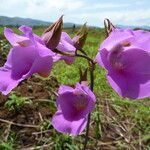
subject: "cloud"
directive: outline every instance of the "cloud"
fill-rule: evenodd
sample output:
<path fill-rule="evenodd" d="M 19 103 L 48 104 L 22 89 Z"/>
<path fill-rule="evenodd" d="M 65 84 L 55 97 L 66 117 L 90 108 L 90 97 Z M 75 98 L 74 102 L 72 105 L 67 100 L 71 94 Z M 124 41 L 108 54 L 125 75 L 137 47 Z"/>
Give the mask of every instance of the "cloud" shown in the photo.
<path fill-rule="evenodd" d="M 37 18 L 37 17 L 41 19 L 45 19 L 43 18 L 47 19 L 51 17 L 56 19 L 56 16 L 59 16 L 63 14 L 67 14 L 69 11 L 73 11 L 77 9 L 82 7 L 83 4 L 82 1 L 78 1 L 74 2 L 73 0 L 46 0 L 43 2 L 38 1 L 40 0 L 31 0 L 33 1 L 29 1 L 27 9 L 27 13 L 28 15 L 32 15 L 32 17 Z"/>
<path fill-rule="evenodd" d="M 136 1 L 138 0 L 130 0 L 122 1 L 120 4 L 120 0 L 104 0 L 106 1 L 100 0 L 47 0 L 1 0 L 0 11 L 0 15 L 10 16 L 12 17 L 16 16 L 28 18 L 32 18 L 49 21 L 55 21 L 60 15 L 64 14 L 65 16 L 65 21 L 68 22 L 83 23 L 87 21 L 91 25 L 103 26 L 103 19 L 105 18 L 109 18 L 115 23 L 113 24 L 134 25 L 146 25 L 149 23 L 150 13 L 149 4 L 150 6 L 150 1 L 148 0 Z"/>

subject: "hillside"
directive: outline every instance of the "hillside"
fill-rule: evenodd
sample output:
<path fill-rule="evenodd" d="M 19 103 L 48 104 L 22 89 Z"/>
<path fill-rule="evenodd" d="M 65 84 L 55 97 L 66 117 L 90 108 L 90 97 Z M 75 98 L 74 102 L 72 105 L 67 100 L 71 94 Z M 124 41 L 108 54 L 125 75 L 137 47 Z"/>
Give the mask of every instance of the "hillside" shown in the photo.
<path fill-rule="evenodd" d="M 35 26 L 50 26 L 48 25 L 52 24 L 52 22 L 48 22 L 34 19 L 26 18 L 14 17 L 10 18 L 12 17 L 0 16 L 0 26 L 18 26 L 22 25 Z M 64 28 L 69 28 L 73 27 L 74 23 L 64 23 Z"/>

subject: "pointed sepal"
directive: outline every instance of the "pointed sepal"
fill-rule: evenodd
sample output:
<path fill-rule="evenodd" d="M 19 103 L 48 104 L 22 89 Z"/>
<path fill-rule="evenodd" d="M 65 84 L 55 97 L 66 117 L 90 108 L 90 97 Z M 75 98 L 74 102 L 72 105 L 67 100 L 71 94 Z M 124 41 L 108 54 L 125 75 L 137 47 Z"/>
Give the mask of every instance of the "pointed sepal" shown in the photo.
<path fill-rule="evenodd" d="M 77 50 L 81 50 L 83 47 L 86 41 L 86 39 L 88 34 L 88 30 L 86 26 L 86 22 L 80 29 L 74 39 L 75 39 L 74 42 L 75 42 L 74 46 L 75 46 Z"/>
<path fill-rule="evenodd" d="M 42 37 L 45 44 L 47 48 L 52 49 L 50 50 L 54 50 L 57 46 L 59 43 L 61 37 L 63 22 L 63 16 L 61 16 L 58 20 L 45 30 Z"/>

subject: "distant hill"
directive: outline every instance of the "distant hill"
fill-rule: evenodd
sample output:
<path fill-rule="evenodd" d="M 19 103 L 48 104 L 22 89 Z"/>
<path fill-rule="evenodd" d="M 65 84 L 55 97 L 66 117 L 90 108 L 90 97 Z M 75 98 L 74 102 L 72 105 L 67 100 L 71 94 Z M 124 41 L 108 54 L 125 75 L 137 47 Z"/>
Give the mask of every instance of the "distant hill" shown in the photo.
<path fill-rule="evenodd" d="M 27 18 L 13 17 L 0 16 L 0 26 L 11 26 L 9 25 L 14 26 L 26 25 L 31 26 L 50 26 L 48 25 L 52 24 L 52 22 L 48 22 L 34 19 Z M 72 28 L 74 25 L 74 23 L 64 23 L 64 28 Z M 80 25 L 75 25 L 78 26 Z"/>
<path fill-rule="evenodd" d="M 119 28 L 124 28 L 137 29 L 141 29 L 150 30 L 150 26 L 147 25 L 146 27 L 146 25 L 142 26 L 134 26 L 120 25 L 115 25 Z"/>
<path fill-rule="evenodd" d="M 34 19 L 27 18 L 13 17 L 0 16 L 0 26 L 18 26 L 22 25 L 35 26 L 48 26 L 52 24 L 52 22 L 43 21 Z M 122 28 L 129 28 L 133 29 L 137 28 L 150 30 L 150 26 L 132 26 L 120 25 L 116 25 L 117 27 Z M 75 25 L 76 27 L 80 27 L 82 25 L 71 23 L 64 23 L 64 28 L 71 28 Z M 95 26 L 90 26 L 91 27 L 93 27 L 100 28 Z"/>

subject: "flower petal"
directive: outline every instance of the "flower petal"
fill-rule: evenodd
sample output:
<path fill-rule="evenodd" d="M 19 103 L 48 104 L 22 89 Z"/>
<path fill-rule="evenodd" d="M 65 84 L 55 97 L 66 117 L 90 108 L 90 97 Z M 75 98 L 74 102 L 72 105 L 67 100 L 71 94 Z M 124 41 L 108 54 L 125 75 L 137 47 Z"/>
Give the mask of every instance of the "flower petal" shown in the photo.
<path fill-rule="evenodd" d="M 58 131 L 62 133 L 65 133 L 69 134 L 76 135 L 80 134 L 85 128 L 87 124 L 87 117 L 83 118 L 79 120 L 73 121 L 69 121 L 65 119 L 61 111 L 57 111 L 53 117 L 52 120 L 52 124 L 54 128 Z"/>
<path fill-rule="evenodd" d="M 57 49 L 63 52 L 69 52 L 74 54 L 76 49 L 75 47 L 63 39 L 60 40 L 62 41 L 58 44 Z"/>
<path fill-rule="evenodd" d="M 125 41 L 125 42 L 131 39 L 131 37 L 132 39 L 134 34 L 132 30 L 128 29 L 116 29 L 114 30 L 113 31 L 109 36 L 109 37 L 104 40 L 100 47 L 100 50 L 105 48 L 106 49 L 109 51 L 110 50 L 116 45 L 120 43 Z"/>
<path fill-rule="evenodd" d="M 28 73 L 34 62 L 34 61 L 38 56 L 37 49 L 32 46 L 30 47 L 23 47 L 17 46 L 19 47 L 14 47 L 12 50 L 12 56 L 11 54 L 12 64 L 12 77 L 17 80 L 18 79 L 22 78 L 22 76 Z"/>
<path fill-rule="evenodd" d="M 12 76 L 19 79 L 20 78 L 26 78 L 30 76 L 35 73 L 38 73 L 43 76 L 48 76 L 51 69 L 52 68 L 53 60 L 52 58 L 53 52 L 52 52 L 48 49 L 44 47 L 44 49 L 40 49 L 43 47 L 39 47 L 37 48 L 33 46 L 29 47 L 24 47 L 22 48 L 18 47 L 14 47 L 13 50 L 12 60 L 13 58 L 12 67 Z"/>
<path fill-rule="evenodd" d="M 63 56 L 60 58 L 65 61 L 65 63 L 69 65 L 70 64 L 71 64 L 75 61 L 75 57 Z"/>
<path fill-rule="evenodd" d="M 30 67 L 30 71 L 22 78 L 28 78 L 26 77 L 33 75 L 31 74 L 37 73 L 43 77 L 48 77 L 50 73 L 53 63 L 53 60 L 51 56 L 46 56 L 42 57 L 38 57 L 34 60 L 34 64 L 33 62 L 31 69 Z"/>
<path fill-rule="evenodd" d="M 83 94 L 87 96 L 85 97 L 87 102 L 87 105 L 84 110 L 83 109 L 80 113 L 81 116 L 84 116 L 89 113 L 92 112 L 95 107 L 96 98 L 94 94 L 90 89 L 88 86 L 80 84 L 81 83 L 77 83 L 76 86 L 75 90 L 79 90 L 81 92 L 81 97 L 79 98 L 82 98 L 78 100 L 81 101 L 83 96 L 82 95 Z"/>
<path fill-rule="evenodd" d="M 130 97 L 131 99 L 132 96 L 126 94 L 126 92 L 128 89 L 127 88 L 127 84 L 126 77 L 123 76 L 123 75 L 116 73 L 118 72 L 113 71 L 109 71 L 107 77 L 108 80 L 113 89 L 120 95 L 123 97 Z M 130 85 L 129 86 L 130 88 Z"/>
<path fill-rule="evenodd" d="M 72 87 L 64 85 L 61 85 L 59 88 L 58 92 L 59 96 L 61 94 L 63 94 L 67 92 L 73 92 L 74 90 Z"/>
<path fill-rule="evenodd" d="M 129 73 L 137 74 L 142 75 L 149 74 L 150 76 L 150 66 L 149 68 L 150 61 L 150 57 L 149 53 L 141 49 L 134 48 L 130 48 L 132 49 L 129 49 L 123 52 L 122 52 L 121 56 L 122 54 L 122 60 L 124 61 L 125 67 L 125 71 Z"/>
<path fill-rule="evenodd" d="M 65 55 L 56 54 L 53 58 L 55 63 L 56 62 L 59 60 L 64 60 L 66 64 L 71 64 L 75 61 L 75 57 L 63 56 Z"/>
<path fill-rule="evenodd" d="M 65 32 L 62 32 L 61 37 L 61 39 L 66 41 L 72 45 L 73 45 L 73 42 L 69 35 Z"/>
<path fill-rule="evenodd" d="M 31 37 L 28 35 L 33 34 L 34 39 L 41 44 L 44 45 L 44 41 L 38 36 L 37 35 L 32 33 L 32 28 L 28 26 L 23 25 L 19 27 L 19 30 L 23 32 L 27 37 Z"/>
<path fill-rule="evenodd" d="M 130 41 L 133 45 L 138 47 L 148 52 L 150 52 L 150 32 L 141 30 L 136 30 L 138 31 L 134 31 L 134 39 L 133 37 Z"/>
<path fill-rule="evenodd" d="M 129 74 L 124 75 L 122 74 L 118 74 L 115 72 L 110 72 L 107 76 L 109 82 L 112 87 L 117 93 L 123 97 L 126 97 L 132 99 L 139 99 L 150 96 L 150 90 L 149 92 L 150 86 L 150 75 L 145 75 L 141 76 L 138 74 L 133 74 L 127 75 Z"/>
<path fill-rule="evenodd" d="M 9 69 L 4 68 L 6 67 L 1 67 L 0 70 L 0 78 L 1 76 L 0 81 L 0 90 L 4 95 L 8 95 L 6 94 L 10 93 L 11 90 L 17 86 L 20 81 L 16 80 L 14 80 L 11 76 L 11 70 Z"/>
<path fill-rule="evenodd" d="M 95 60 L 100 66 L 104 68 L 109 69 L 109 63 L 107 59 L 107 57 L 109 53 L 105 48 L 103 49 L 101 49 L 97 54 Z"/>
<path fill-rule="evenodd" d="M 137 99 L 144 98 L 150 96 L 150 93 L 148 89 L 150 88 L 150 66 L 149 68 L 150 61 L 150 57 L 149 53 L 150 47 L 149 40 L 150 42 L 150 33 L 146 31 L 138 30 L 140 31 L 135 31 L 127 29 L 114 29 L 116 30 L 112 31 L 108 38 L 104 41 L 100 47 L 100 50 L 96 57 L 96 62 L 103 67 L 108 71 L 108 73 L 107 77 L 109 82 L 112 87 L 117 93 L 123 97 L 125 97 L 133 99 Z M 117 50 L 117 45 L 120 45 L 120 48 L 123 48 Z"/>
<path fill-rule="evenodd" d="M 29 39 L 27 37 L 15 34 L 11 29 L 7 28 L 4 29 L 4 34 L 6 38 L 10 43 L 11 45 L 15 46 L 20 45 L 17 43 L 24 41 L 26 41 L 26 43 L 30 43 Z"/>
<path fill-rule="evenodd" d="M 93 102 L 96 102 L 96 98 L 93 92 L 92 92 L 88 86 L 78 83 L 76 85 L 76 89 L 78 89 L 84 93 L 85 94 L 89 96 Z"/>
<path fill-rule="evenodd" d="M 57 101 L 58 108 L 60 108 L 62 110 L 63 114 L 64 115 L 66 119 L 71 121 L 72 120 L 77 120 L 82 117 L 80 115 L 79 113 L 76 109 L 74 105 L 76 100 L 76 96 L 74 96 L 72 92 L 66 92 L 66 93 L 59 95 L 59 98 L 58 96 L 56 103 Z"/>
<path fill-rule="evenodd" d="M 23 25 L 19 27 L 19 30 L 25 34 L 26 35 L 31 32 L 32 32 L 32 28 L 28 26 Z"/>

